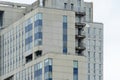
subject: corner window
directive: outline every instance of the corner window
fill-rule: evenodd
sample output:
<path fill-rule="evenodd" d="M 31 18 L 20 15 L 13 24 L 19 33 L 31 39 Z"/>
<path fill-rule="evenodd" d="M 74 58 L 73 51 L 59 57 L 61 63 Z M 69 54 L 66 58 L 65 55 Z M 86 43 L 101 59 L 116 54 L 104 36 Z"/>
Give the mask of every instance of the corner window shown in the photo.
<path fill-rule="evenodd" d="M 44 75 L 45 80 L 52 80 L 52 59 L 50 57 L 48 60 L 47 58 L 44 62 L 44 73 L 45 77 Z"/>

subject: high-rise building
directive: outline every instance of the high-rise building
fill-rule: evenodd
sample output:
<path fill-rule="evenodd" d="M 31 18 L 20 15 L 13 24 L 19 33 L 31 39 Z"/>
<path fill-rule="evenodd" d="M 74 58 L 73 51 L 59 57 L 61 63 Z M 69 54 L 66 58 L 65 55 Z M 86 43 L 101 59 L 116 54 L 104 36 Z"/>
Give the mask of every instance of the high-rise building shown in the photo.
<path fill-rule="evenodd" d="M 31 4 L 25 4 L 9 2 L 0 1 L 0 80 L 103 80 L 103 24 L 101 23 L 93 22 L 93 3 L 89 2 L 85 2 L 82 0 L 38 0 Z"/>

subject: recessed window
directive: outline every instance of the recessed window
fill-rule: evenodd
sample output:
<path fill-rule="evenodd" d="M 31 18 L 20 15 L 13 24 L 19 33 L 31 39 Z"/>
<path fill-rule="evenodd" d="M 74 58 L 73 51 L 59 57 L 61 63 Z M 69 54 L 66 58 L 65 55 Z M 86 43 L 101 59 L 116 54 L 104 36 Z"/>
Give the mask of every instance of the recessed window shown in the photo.
<path fill-rule="evenodd" d="M 71 10 L 75 9 L 74 8 L 74 4 L 72 2 L 71 6 Z"/>
<path fill-rule="evenodd" d="M 39 50 L 35 52 L 35 56 L 37 57 L 42 56 L 42 52 L 43 51 Z"/>
<path fill-rule="evenodd" d="M 64 9 L 67 9 L 67 3 L 64 3 Z"/>
<path fill-rule="evenodd" d="M 4 11 L 0 11 L 0 27 L 3 26 L 3 15 Z"/>
<path fill-rule="evenodd" d="M 31 60 L 32 62 L 32 57 L 33 59 L 32 55 L 33 54 L 29 55 L 26 57 L 26 63 L 30 62 Z"/>

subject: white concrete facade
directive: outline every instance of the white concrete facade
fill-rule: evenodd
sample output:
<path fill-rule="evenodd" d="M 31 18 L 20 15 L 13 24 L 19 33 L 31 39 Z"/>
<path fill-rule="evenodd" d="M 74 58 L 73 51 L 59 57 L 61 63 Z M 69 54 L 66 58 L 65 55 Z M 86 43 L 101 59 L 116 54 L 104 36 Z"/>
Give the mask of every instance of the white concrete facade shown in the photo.
<path fill-rule="evenodd" d="M 5 2 L 0 2 L 3 4 L 8 5 L 10 6 L 0 6 L 0 10 L 4 12 L 2 29 L 0 31 L 0 46 L 1 44 L 0 51 L 0 80 L 103 80 L 103 25 L 104 24 L 100 23 L 93 22 L 93 4 L 91 3 L 85 2 L 82 0 L 61 0 L 63 1 L 57 0 L 37 0 L 37 1 L 32 4 L 33 5 L 15 3 Z"/>

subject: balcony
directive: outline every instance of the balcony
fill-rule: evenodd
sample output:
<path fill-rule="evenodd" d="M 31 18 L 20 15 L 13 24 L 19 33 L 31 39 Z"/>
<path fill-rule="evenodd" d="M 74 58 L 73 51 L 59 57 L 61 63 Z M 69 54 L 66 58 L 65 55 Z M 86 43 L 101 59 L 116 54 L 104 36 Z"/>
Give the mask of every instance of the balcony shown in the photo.
<path fill-rule="evenodd" d="M 76 39 L 84 39 L 86 37 L 85 34 L 78 34 L 74 37 L 76 37 Z"/>
<path fill-rule="evenodd" d="M 75 24 L 76 28 L 82 28 L 86 26 L 86 24 L 84 23 L 76 22 Z"/>
<path fill-rule="evenodd" d="M 86 14 L 84 11 L 82 12 L 75 12 L 76 14 L 76 16 L 85 16 Z"/>
<path fill-rule="evenodd" d="M 81 43 L 80 44 L 79 43 L 77 47 L 76 45 L 76 49 L 77 53 L 82 51 L 86 49 L 85 46 L 85 44 Z"/>

